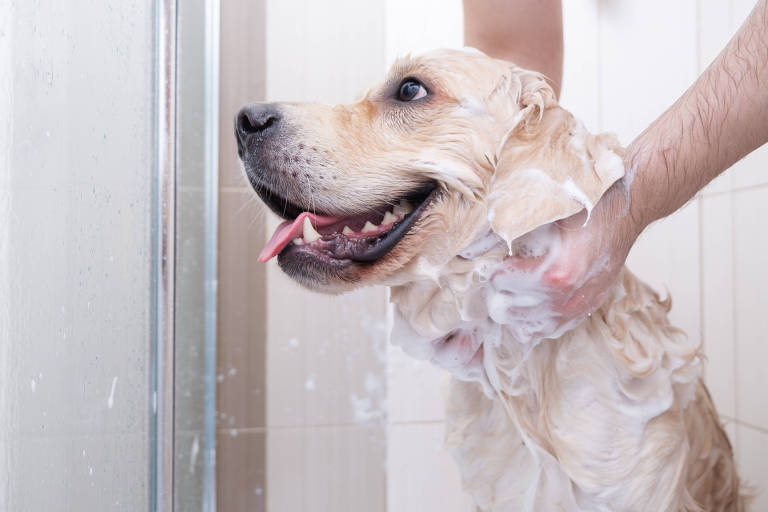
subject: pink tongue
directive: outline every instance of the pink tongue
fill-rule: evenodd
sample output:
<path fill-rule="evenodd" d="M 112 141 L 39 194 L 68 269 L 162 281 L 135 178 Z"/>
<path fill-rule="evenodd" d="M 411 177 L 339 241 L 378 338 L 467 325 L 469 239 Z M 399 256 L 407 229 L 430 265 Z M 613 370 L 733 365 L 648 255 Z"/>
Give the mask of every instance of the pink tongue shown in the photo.
<path fill-rule="evenodd" d="M 258 261 L 263 262 L 267 261 L 276 255 L 289 243 L 294 239 L 299 237 L 303 232 L 303 226 L 304 220 L 307 216 L 315 229 L 334 224 L 342 220 L 342 217 L 330 217 L 317 215 L 307 212 L 303 212 L 293 221 L 286 221 L 280 224 L 277 228 L 269 241 L 258 257 Z"/>

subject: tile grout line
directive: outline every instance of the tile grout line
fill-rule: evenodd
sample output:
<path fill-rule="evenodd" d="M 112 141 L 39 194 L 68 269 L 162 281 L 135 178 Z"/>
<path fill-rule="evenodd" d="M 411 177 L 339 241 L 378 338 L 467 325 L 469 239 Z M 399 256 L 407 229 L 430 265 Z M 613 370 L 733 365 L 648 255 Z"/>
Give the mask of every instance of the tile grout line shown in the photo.
<path fill-rule="evenodd" d="M 763 188 L 768 188 L 768 182 L 766 183 L 759 183 L 751 185 L 741 185 L 743 186 L 730 187 L 726 190 L 717 191 L 713 192 L 705 192 L 703 191 L 696 195 L 703 197 L 713 197 L 722 196 L 728 194 L 744 192 L 762 189 Z M 725 172 L 730 172 L 733 166 L 728 168 Z"/>
<path fill-rule="evenodd" d="M 735 424 L 736 425 L 748 428 L 764 434 L 768 435 L 768 429 L 736 418 L 732 418 L 727 416 L 722 416 L 723 419 Z"/>
<path fill-rule="evenodd" d="M 732 333 L 733 339 L 732 345 L 733 353 L 732 372 L 734 385 L 733 392 L 734 415 L 739 417 L 739 381 L 738 376 L 739 334 L 737 313 L 738 309 L 737 305 L 738 299 L 736 291 L 737 281 L 735 260 L 736 244 L 736 234 L 734 228 L 735 221 L 734 216 L 734 195 L 733 191 L 729 196 L 728 207 L 728 215 L 730 222 L 731 247 L 730 248 L 730 287 L 729 292 L 731 296 Z M 735 436 L 736 449 L 738 450 L 739 446 L 739 436 L 737 430 Z"/>

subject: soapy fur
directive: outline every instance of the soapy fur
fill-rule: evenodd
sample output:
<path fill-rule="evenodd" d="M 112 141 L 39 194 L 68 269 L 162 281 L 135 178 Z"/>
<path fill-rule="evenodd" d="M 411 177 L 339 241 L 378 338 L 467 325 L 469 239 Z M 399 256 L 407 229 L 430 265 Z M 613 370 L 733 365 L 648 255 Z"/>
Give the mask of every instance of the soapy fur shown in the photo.
<path fill-rule="evenodd" d="M 441 193 L 397 247 L 372 265 L 350 264 L 337 274 L 317 273 L 315 268 L 292 269 L 294 277 L 308 287 L 334 292 L 371 284 L 389 284 L 395 309 L 392 341 L 413 357 L 428 360 L 454 374 L 447 414 L 447 443 L 459 465 L 465 487 L 481 511 L 742 511 L 744 506 L 731 448 L 701 378 L 700 347 L 668 322 L 669 304 L 624 268 L 599 308 L 587 317 L 563 322 L 543 283 L 543 274 L 562 249 L 554 222 L 585 210 L 588 223 L 593 205 L 624 175 L 623 150 L 613 135 L 592 135 L 558 103 L 542 76 L 477 52 L 441 50 L 397 62 L 385 83 L 351 106 L 284 104 L 281 115 L 299 129 L 285 147 L 294 148 L 299 140 L 327 157 L 299 169 L 305 181 L 287 182 L 283 189 L 293 202 L 301 202 L 303 183 L 315 184 L 311 200 L 329 212 L 343 204 L 346 211 L 362 211 L 366 205 L 379 204 L 426 180 L 437 183 Z M 417 105 L 398 106 L 384 99 L 395 83 L 414 75 L 431 89 L 429 99 Z M 540 265 L 526 271 L 513 263 L 521 257 L 541 259 Z M 583 279 L 604 271 L 607 262 L 598 259 Z M 328 177 L 343 177 L 330 187 Z"/>

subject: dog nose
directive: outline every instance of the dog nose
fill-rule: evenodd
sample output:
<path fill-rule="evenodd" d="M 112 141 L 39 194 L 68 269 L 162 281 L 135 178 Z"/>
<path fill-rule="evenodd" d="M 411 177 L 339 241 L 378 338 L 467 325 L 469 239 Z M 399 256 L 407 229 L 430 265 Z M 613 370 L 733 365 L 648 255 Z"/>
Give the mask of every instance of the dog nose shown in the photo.
<path fill-rule="evenodd" d="M 235 124 L 235 129 L 239 153 L 244 151 L 249 140 L 256 135 L 262 138 L 271 134 L 277 129 L 280 118 L 279 112 L 274 104 L 256 103 L 241 108 L 236 117 Z"/>

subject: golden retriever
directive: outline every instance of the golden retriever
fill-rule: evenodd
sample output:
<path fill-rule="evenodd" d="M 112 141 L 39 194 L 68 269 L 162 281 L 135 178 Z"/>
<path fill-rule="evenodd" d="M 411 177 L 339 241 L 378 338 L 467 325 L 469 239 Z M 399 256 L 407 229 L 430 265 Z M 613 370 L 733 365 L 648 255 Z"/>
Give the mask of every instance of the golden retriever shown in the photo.
<path fill-rule="evenodd" d="M 551 223 L 591 207 L 624 173 L 623 150 L 612 135 L 593 135 L 557 103 L 552 90 L 541 75 L 470 49 L 437 51 L 397 61 L 382 84 L 351 105 L 277 103 L 246 105 L 238 114 L 235 127 L 242 166 L 257 193 L 274 212 L 284 218 L 259 259 L 276 257 L 283 271 L 310 289 L 336 293 L 375 283 L 390 286 L 396 313 L 392 340 L 414 356 L 433 361 L 453 373 L 447 416 L 447 442 L 460 466 L 464 487 L 482 511 L 743 511 L 732 450 L 701 378 L 700 348 L 667 321 L 669 304 L 624 268 L 601 308 L 579 323 L 563 327 L 552 340 L 535 335 L 550 320 L 531 297 L 516 292 L 531 276 L 511 270 L 506 263 L 512 254 L 534 251 L 551 236 Z M 509 315 L 512 308 L 528 306 L 527 316 Z"/>

